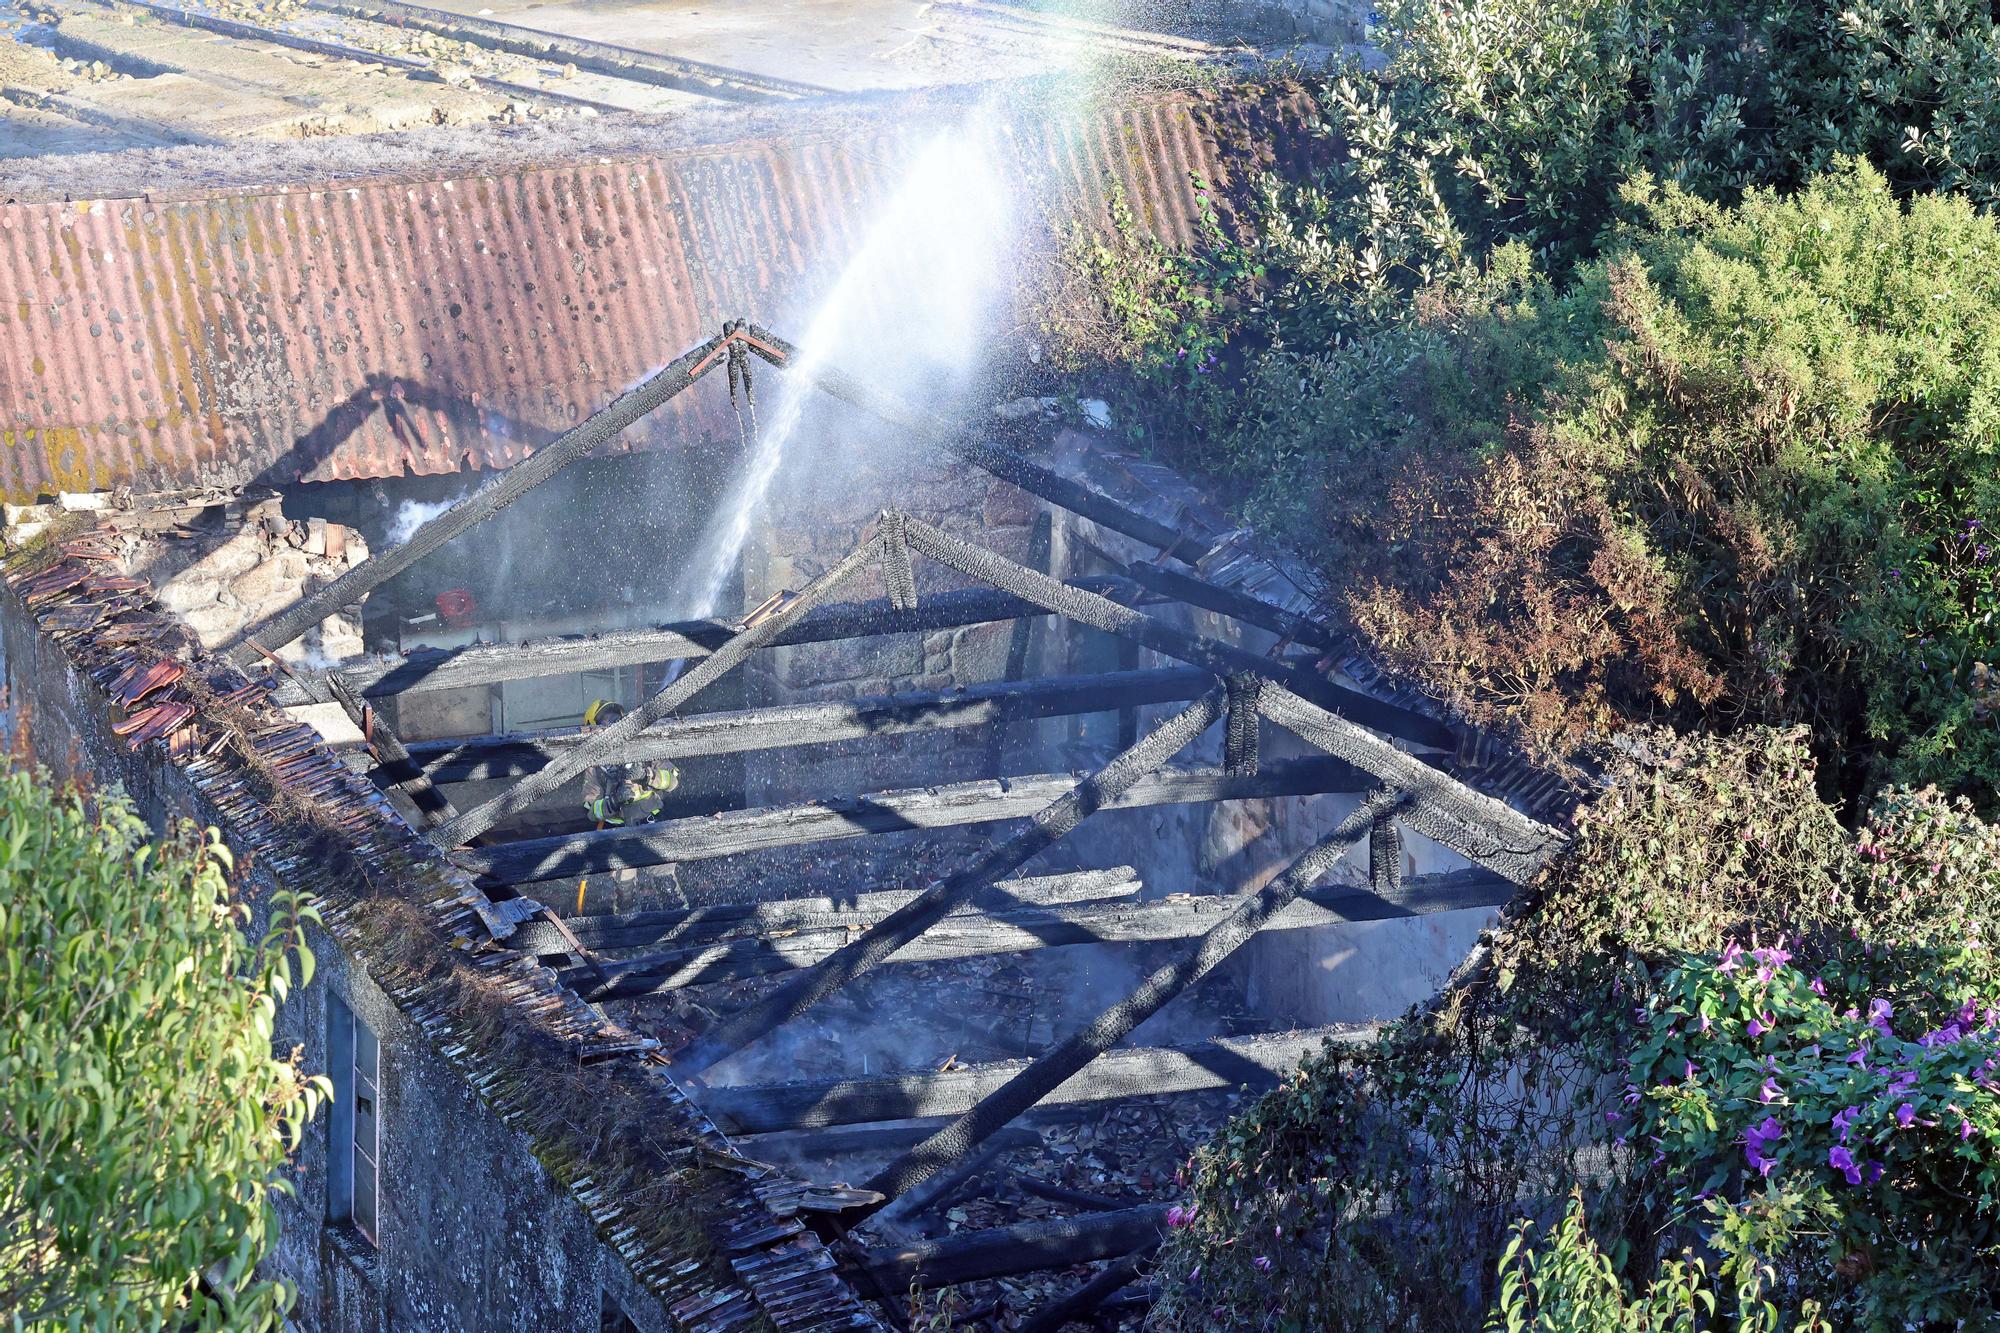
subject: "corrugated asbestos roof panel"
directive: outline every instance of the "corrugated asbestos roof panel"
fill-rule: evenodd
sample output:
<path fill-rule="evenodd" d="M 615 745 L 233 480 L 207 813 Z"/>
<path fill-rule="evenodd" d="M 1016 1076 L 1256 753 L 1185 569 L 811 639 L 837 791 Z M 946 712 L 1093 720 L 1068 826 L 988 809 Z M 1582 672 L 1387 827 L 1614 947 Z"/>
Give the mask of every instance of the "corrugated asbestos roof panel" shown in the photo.
<path fill-rule="evenodd" d="M 355 186 L 190 198 L 11 205 L 0 209 L 0 260 L 9 308 L 0 311 L 0 485 L 15 503 L 53 492 L 397 476 L 508 466 L 731 317 L 777 318 L 795 306 L 807 275 L 828 272 L 859 244 L 859 229 L 901 162 L 938 128 L 934 117 L 869 118 L 841 131 L 704 146 L 665 155 L 435 180 L 377 180 Z M 1303 99 L 1160 95 L 1045 119 L 1015 118 L 1000 137 L 1004 163 L 1038 186 L 1053 216 L 1098 221 L 1115 189 L 1152 233 L 1177 243 L 1191 237 L 1199 207 L 1193 178 L 1226 188 L 1287 153 L 1305 113 Z M 620 442 L 640 449 L 734 431 L 722 393 L 687 394 Z"/>

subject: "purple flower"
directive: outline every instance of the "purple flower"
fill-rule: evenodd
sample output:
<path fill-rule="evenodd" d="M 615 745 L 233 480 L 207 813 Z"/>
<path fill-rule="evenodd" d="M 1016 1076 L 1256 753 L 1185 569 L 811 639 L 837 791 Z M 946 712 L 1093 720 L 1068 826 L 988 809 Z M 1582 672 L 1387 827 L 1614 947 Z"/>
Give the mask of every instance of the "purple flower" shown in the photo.
<path fill-rule="evenodd" d="M 1858 1186 L 1861 1182 L 1861 1170 L 1848 1149 L 1843 1146 L 1835 1146 L 1828 1151 L 1828 1164 L 1843 1174 L 1849 1184 Z"/>
<path fill-rule="evenodd" d="M 1836 1113 L 1832 1119 L 1832 1123 L 1840 1138 L 1844 1142 L 1848 1139 L 1850 1130 L 1854 1121 L 1859 1117 L 1860 1107 L 1848 1107 Z"/>
<path fill-rule="evenodd" d="M 1866 1070 L 1866 1051 L 1858 1049 L 1845 1057 L 1845 1062 Z"/>
<path fill-rule="evenodd" d="M 1195 1218 L 1197 1211 L 1197 1207 L 1191 1204 L 1186 1206 L 1176 1205 L 1169 1208 L 1165 1220 L 1170 1228 L 1180 1228 L 1191 1224 Z"/>
<path fill-rule="evenodd" d="M 1982 542 L 1975 547 L 1974 558 L 1976 563 L 1983 563 L 1991 558 L 1991 548 Z"/>
<path fill-rule="evenodd" d="M 1809 988 L 1813 993 L 1821 998 L 1827 998 L 1827 987 L 1822 979 L 1816 976 L 1809 981 Z"/>
<path fill-rule="evenodd" d="M 1967 1119 L 1962 1119 L 1960 1127 L 1961 1142 L 1969 1140 L 1972 1136 L 1974 1131 L 1972 1123 Z"/>
<path fill-rule="evenodd" d="M 1915 1122 L 1915 1109 L 1912 1103 L 1904 1102 L 1899 1105 L 1894 1114 L 1896 1121 L 1901 1128 L 1908 1128 Z"/>
<path fill-rule="evenodd" d="M 1793 956 L 1782 947 L 1782 937 L 1777 945 L 1753 950 L 1751 956 L 1759 962 L 1755 979 L 1767 982 L 1773 980 L 1776 970 L 1786 965 Z"/>
<path fill-rule="evenodd" d="M 1748 1164 L 1762 1176 L 1768 1176 L 1777 1163 L 1770 1150 L 1784 1134 L 1784 1129 L 1775 1116 L 1768 1116 L 1760 1123 L 1745 1130 L 1744 1143 Z"/>
<path fill-rule="evenodd" d="M 1903 1091 L 1915 1085 L 1918 1080 L 1918 1076 L 1914 1070 L 1902 1070 L 1893 1075 L 1889 1081 L 1888 1088 L 1893 1091 Z"/>
<path fill-rule="evenodd" d="M 1273 1267 L 1273 1262 L 1268 1256 L 1258 1255 L 1252 1259 L 1253 1266 L 1261 1272 L 1269 1273 Z"/>
<path fill-rule="evenodd" d="M 1884 1174 L 1884 1165 L 1879 1161 L 1869 1161 L 1865 1167 L 1868 1184 L 1872 1185 L 1880 1181 Z"/>
<path fill-rule="evenodd" d="M 1737 960 L 1743 952 L 1741 948 L 1733 939 L 1726 943 L 1716 970 L 1726 973 L 1734 972 L 1739 966 Z"/>
<path fill-rule="evenodd" d="M 1894 1011 L 1892 1005 L 1886 1000 L 1878 997 L 1870 1000 L 1868 1009 L 1867 1022 L 1886 1035 L 1893 1035 L 1889 1023 Z"/>
<path fill-rule="evenodd" d="M 1955 1022 L 1938 1029 L 1934 1029 L 1923 1034 L 1918 1039 L 1918 1045 L 1928 1048 L 1956 1043 L 1966 1035 L 1959 1024 Z"/>
<path fill-rule="evenodd" d="M 1766 1010 L 1761 1012 L 1746 1025 L 1747 1035 L 1752 1038 L 1757 1038 L 1775 1029 L 1775 1015 L 1772 1011 Z"/>
<path fill-rule="evenodd" d="M 1684 1062 L 1684 1079 L 1691 1081 L 1695 1079 L 1696 1075 L 1696 1066 L 1690 1059 Z"/>
<path fill-rule="evenodd" d="M 1760 1100 L 1766 1104 L 1778 1100 L 1783 1094 L 1773 1078 L 1766 1078 L 1760 1089 Z"/>

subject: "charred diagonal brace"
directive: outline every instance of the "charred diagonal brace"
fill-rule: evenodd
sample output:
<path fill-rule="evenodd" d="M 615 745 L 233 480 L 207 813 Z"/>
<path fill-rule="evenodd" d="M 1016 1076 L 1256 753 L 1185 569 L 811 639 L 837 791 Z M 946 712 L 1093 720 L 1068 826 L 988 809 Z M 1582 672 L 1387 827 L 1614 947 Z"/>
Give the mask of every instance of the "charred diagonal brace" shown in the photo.
<path fill-rule="evenodd" d="M 1195 565 L 1210 548 L 1212 539 L 1163 524 L 1013 452 L 972 440 L 945 422 L 878 391 L 860 379 L 830 366 L 812 373 L 813 383 L 821 390 L 1055 504 L 1143 542 L 1184 563 Z M 771 363 L 782 367 L 799 364 L 798 349 L 754 323 L 749 330 L 753 337 L 779 353 L 776 357 L 753 341 L 750 346 Z"/>
<path fill-rule="evenodd" d="M 1520 885 L 1528 882 L 1569 840 L 1562 833 L 1398 750 L 1351 723 L 1278 684 L 1267 684 L 1260 693 L 1258 707 L 1264 717 L 1324 752 L 1354 764 L 1410 795 L 1410 803 L 1398 816 L 1403 824 Z"/>
<path fill-rule="evenodd" d="M 772 995 L 727 1017 L 673 1060 L 677 1072 L 695 1075 L 815 1005 L 887 959 L 956 908 L 1070 833 L 1090 814 L 1117 799 L 1143 777 L 1164 764 L 1220 718 L 1222 701 L 1220 689 L 1210 691 L 1035 815 L 1026 828 L 982 853 L 854 941 L 777 989 Z"/>
<path fill-rule="evenodd" d="M 1385 815 L 1376 822 L 1369 835 L 1370 879 L 1372 891 L 1384 895 L 1394 895 L 1402 890 L 1404 849 L 1400 832 L 1394 815 Z"/>
<path fill-rule="evenodd" d="M 903 523 L 911 548 L 964 574 L 1095 629 L 1226 676 L 1245 672 L 1283 683 L 1350 721 L 1419 743 L 1446 749 L 1456 743 L 1453 734 L 1441 723 L 1330 682 L 1308 670 L 1171 626 L 1151 615 L 1065 584 L 910 516 Z"/>
<path fill-rule="evenodd" d="M 1380 814 L 1394 809 L 1406 799 L 1401 794 L 1384 791 L 1369 800 L 1205 936 L 1182 957 L 1154 971 L 1136 991 L 1036 1061 L 993 1094 L 878 1173 L 866 1186 L 892 1200 L 955 1162 L 1040 1101 L 1223 962 L 1361 841 Z"/>
<path fill-rule="evenodd" d="M 590 767 L 606 762 L 648 727 L 666 717 L 832 595 L 879 554 L 880 536 L 865 542 L 806 586 L 795 601 L 738 635 L 624 717 L 573 750 L 552 758 L 549 764 L 501 794 L 429 833 L 431 842 L 445 849 L 464 845 L 509 816 L 526 809 Z"/>
<path fill-rule="evenodd" d="M 1373 775 L 1412 799 L 1403 818 L 1406 825 L 1518 883 L 1524 883 L 1567 841 L 1562 834 L 1389 744 L 1362 724 L 1405 735 L 1396 724 L 1413 716 L 1348 690 L 1334 692 L 1360 702 L 1324 704 L 1306 695 L 1324 696 L 1330 687 L 1308 672 L 1293 670 L 1243 650 L 1176 629 L 1145 613 L 1066 586 L 910 516 L 904 527 L 913 549 L 1064 616 L 1223 675 L 1243 671 L 1263 676 L 1256 707 L 1263 716 L 1322 750 Z M 1378 722 L 1384 709 L 1393 717 Z"/>
<path fill-rule="evenodd" d="M 499 512 L 585 454 L 598 447 L 693 384 L 706 357 L 724 341 L 716 337 L 687 352 L 521 462 L 499 474 L 422 526 L 405 543 L 376 555 L 274 614 L 228 651 L 237 666 L 248 666 L 260 653 L 284 647 L 335 612 L 360 601 L 369 592 L 457 536 Z"/>
<path fill-rule="evenodd" d="M 401 788 L 408 795 L 428 827 L 457 816 L 456 809 L 409 754 L 393 730 L 358 697 L 338 671 L 329 671 L 326 677 L 327 688 L 359 730 L 377 760 L 378 770 L 383 779 Z"/>

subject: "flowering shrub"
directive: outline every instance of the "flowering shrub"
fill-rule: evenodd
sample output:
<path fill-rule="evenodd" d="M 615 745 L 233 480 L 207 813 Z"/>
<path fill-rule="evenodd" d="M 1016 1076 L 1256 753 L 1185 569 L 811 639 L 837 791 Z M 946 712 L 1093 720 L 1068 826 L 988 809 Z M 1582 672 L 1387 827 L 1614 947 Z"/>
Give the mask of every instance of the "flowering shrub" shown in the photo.
<path fill-rule="evenodd" d="M 1480 962 L 1365 1052 L 1328 1051 L 1258 1103 L 1190 1163 L 1189 1194 L 1163 1262 L 1160 1331 L 1479 1328 L 1628 1329 L 1899 1327 L 1972 1316 L 1995 1300 L 2000 1106 L 1992 1081 L 2000 971 L 1988 943 L 2000 937 L 2000 829 L 1934 793 L 1891 793 L 1857 835 L 1845 834 L 1819 799 L 1801 735 L 1751 731 L 1729 740 L 1651 738 L 1628 749 L 1603 797 L 1580 812 L 1572 848 L 1513 904 Z M 1542 1235 L 1520 1215 L 1576 1194 L 1579 1212 Z"/>
<path fill-rule="evenodd" d="M 1665 1216 L 1694 1202 L 1711 1205 L 1696 1224 L 1704 1239 L 1746 1265 L 1776 1269 L 1784 1289 L 1829 1293 L 1862 1324 L 1890 1326 L 1969 1319 L 2000 1295 L 2000 1018 L 1985 951 L 1957 950 L 1942 956 L 1851 943 L 1809 969 L 1779 945 L 1745 950 L 1732 941 L 1719 956 L 1690 961 L 1668 975 L 1649 1014 L 1647 1039 L 1634 1055 L 1625 1142 L 1649 1160 L 1653 1208 Z"/>

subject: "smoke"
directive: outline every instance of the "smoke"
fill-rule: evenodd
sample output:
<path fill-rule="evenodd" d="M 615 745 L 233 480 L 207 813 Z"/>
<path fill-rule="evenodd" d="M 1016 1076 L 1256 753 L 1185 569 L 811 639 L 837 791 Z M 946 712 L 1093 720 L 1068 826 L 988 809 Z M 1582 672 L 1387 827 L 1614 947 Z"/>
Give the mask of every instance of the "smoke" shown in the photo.
<path fill-rule="evenodd" d="M 435 502 L 405 500 L 398 505 L 390 524 L 387 536 L 387 545 L 392 548 L 407 543 L 422 526 L 451 508 L 457 502 L 458 496 Z"/>

